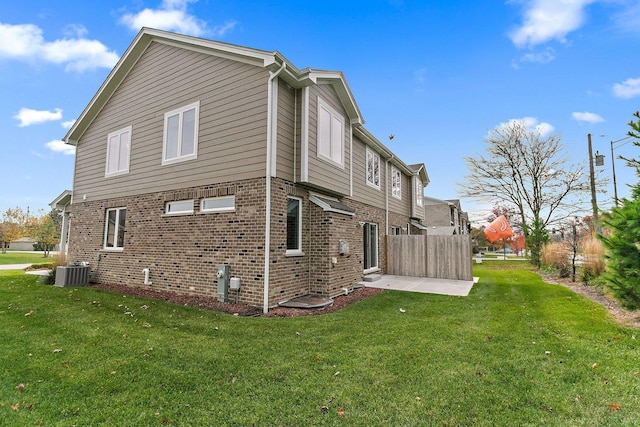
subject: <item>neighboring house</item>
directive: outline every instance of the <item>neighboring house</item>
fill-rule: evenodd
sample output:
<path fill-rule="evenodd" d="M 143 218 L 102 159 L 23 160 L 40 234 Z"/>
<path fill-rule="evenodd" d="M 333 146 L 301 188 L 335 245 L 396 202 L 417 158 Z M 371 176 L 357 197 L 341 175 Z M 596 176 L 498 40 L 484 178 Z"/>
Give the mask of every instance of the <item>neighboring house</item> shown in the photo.
<path fill-rule="evenodd" d="M 89 262 L 93 282 L 144 286 L 182 293 L 216 295 L 217 264 L 229 264 L 232 276 L 242 279 L 238 302 L 264 307 L 265 311 L 281 302 L 301 295 L 316 294 L 333 297 L 351 290 L 369 273 L 386 271 L 385 235 L 396 231 L 411 234 L 422 233 L 424 214 L 423 188 L 429 183 L 424 165 L 408 166 L 363 127 L 364 121 L 342 72 L 297 68 L 278 52 L 268 52 L 146 28 L 142 29 L 63 140 L 76 148 L 68 253 L 69 262 Z M 144 285 L 142 269 L 148 269 L 150 285 Z"/>
<path fill-rule="evenodd" d="M 20 238 L 10 242 L 8 248 L 13 250 L 24 251 L 34 251 L 34 246 L 37 242 L 33 239 L 28 237 L 23 237 L 25 238 Z"/>
<path fill-rule="evenodd" d="M 427 233 L 430 235 L 441 235 L 468 234 L 470 229 L 470 224 L 467 212 L 462 211 L 460 200 L 456 199 L 448 200 L 443 200 L 425 196 L 424 199 L 424 209 L 425 213 L 424 222 L 428 229 Z"/>

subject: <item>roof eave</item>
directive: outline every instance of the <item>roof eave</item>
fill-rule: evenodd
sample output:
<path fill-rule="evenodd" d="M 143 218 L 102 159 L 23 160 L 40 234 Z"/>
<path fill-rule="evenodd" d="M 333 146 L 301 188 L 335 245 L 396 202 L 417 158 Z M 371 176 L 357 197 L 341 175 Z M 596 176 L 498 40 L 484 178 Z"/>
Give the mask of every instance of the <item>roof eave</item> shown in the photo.
<path fill-rule="evenodd" d="M 139 59 L 153 41 L 228 58 L 250 64 L 263 67 L 271 71 L 279 69 L 284 62 L 294 73 L 299 71 L 277 51 L 271 52 L 238 46 L 180 34 L 144 27 L 139 32 L 111 71 L 79 117 L 63 138 L 64 143 L 75 145 L 91 123 L 135 65 Z"/>

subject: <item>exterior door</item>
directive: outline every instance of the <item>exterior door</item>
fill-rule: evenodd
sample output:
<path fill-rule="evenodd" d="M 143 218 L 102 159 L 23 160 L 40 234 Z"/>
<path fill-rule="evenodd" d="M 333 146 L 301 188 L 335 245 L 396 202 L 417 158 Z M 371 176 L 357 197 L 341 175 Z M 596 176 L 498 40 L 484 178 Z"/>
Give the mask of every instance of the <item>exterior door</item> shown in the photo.
<path fill-rule="evenodd" d="M 364 268 L 365 272 L 368 270 L 374 270 L 378 268 L 378 224 L 366 223 L 363 226 L 363 235 L 364 257 Z"/>

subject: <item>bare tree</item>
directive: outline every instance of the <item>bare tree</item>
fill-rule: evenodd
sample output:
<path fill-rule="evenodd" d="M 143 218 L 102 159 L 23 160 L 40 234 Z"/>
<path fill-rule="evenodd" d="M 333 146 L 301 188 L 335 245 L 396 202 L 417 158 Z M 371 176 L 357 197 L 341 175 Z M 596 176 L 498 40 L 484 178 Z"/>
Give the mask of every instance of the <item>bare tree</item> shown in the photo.
<path fill-rule="evenodd" d="M 486 155 L 479 154 L 474 157 L 464 157 L 470 173 L 466 175 L 464 183 L 458 183 L 462 196 L 489 203 L 511 206 L 519 218 L 533 264 L 540 265 L 540 250 L 546 239 L 546 227 L 550 224 L 575 215 L 577 210 L 576 206 L 584 206 L 583 197 L 588 194 L 589 188 L 588 175 L 584 173 L 584 167 L 570 163 L 561 143 L 561 138 L 556 135 L 545 136 L 538 130 L 531 130 L 524 121 L 514 121 L 494 129 L 485 139 L 486 145 Z"/>

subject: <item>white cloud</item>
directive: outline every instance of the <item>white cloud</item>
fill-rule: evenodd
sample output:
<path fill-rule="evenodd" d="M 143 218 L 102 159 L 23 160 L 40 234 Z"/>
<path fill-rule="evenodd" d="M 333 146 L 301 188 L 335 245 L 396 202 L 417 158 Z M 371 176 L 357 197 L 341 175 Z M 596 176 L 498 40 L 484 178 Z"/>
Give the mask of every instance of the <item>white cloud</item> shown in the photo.
<path fill-rule="evenodd" d="M 604 122 L 605 120 L 599 115 L 594 113 L 588 112 L 573 112 L 572 117 L 574 120 L 587 122 L 590 123 L 595 123 Z"/>
<path fill-rule="evenodd" d="M 55 152 L 58 152 L 67 155 L 74 155 L 76 150 L 75 151 L 75 146 L 69 145 L 60 140 L 53 140 L 45 144 L 47 148 Z"/>
<path fill-rule="evenodd" d="M 554 39 L 564 42 L 567 34 L 581 27 L 585 19 L 585 8 L 597 0 L 527 0 L 524 15 L 524 21 L 522 25 L 509 35 L 512 41 L 517 47 L 530 47 L 547 42 Z"/>
<path fill-rule="evenodd" d="M 75 122 L 75 120 L 71 120 L 69 121 L 65 121 L 61 122 L 61 126 L 66 129 L 70 129 L 72 127 Z"/>
<path fill-rule="evenodd" d="M 624 31 L 632 32 L 636 33 L 636 32 L 640 31 L 640 3 L 631 1 L 626 4 L 622 4 L 622 9 L 618 13 L 614 14 L 613 18 L 614 22 L 618 28 Z"/>
<path fill-rule="evenodd" d="M 46 158 L 43 154 L 38 152 L 34 150 L 29 150 L 30 154 L 35 157 L 41 158 L 42 159 Z"/>
<path fill-rule="evenodd" d="M 549 135 L 553 132 L 555 128 L 550 124 L 545 122 L 541 122 L 536 118 L 528 116 L 522 118 L 516 119 L 510 119 L 509 121 L 499 124 L 497 128 L 500 129 L 508 128 L 509 127 L 516 123 L 523 123 L 525 127 L 528 131 L 535 131 L 543 137 Z"/>
<path fill-rule="evenodd" d="M 206 23 L 187 12 L 187 7 L 189 3 L 195 2 L 198 0 L 164 0 L 158 9 L 152 9 L 146 8 L 135 14 L 127 14 L 121 17 L 121 22 L 137 32 L 142 27 L 150 27 L 164 30 L 173 31 L 196 36 L 202 35 L 206 33 Z M 229 29 L 226 26 L 218 27 L 216 31 L 224 33 L 235 26 L 234 21 Z"/>
<path fill-rule="evenodd" d="M 555 59 L 555 51 L 552 49 L 548 49 L 543 52 L 533 53 L 535 52 L 528 53 L 522 56 L 520 60 L 521 62 L 525 62 L 545 64 L 550 62 Z"/>
<path fill-rule="evenodd" d="M 215 26 L 212 31 L 215 36 L 220 37 L 224 36 L 227 33 L 235 28 L 237 24 L 237 22 L 233 20 L 230 20 L 221 25 Z"/>
<path fill-rule="evenodd" d="M 83 25 L 79 24 L 71 24 L 66 26 L 63 30 L 63 34 L 67 37 L 71 37 L 70 38 L 74 37 L 81 38 L 85 36 L 88 32 L 88 30 Z"/>
<path fill-rule="evenodd" d="M 66 70 L 83 71 L 98 68 L 112 68 L 118 60 L 118 55 L 100 42 L 83 38 L 84 32 L 83 27 L 75 27 L 76 38 L 70 37 L 49 42 L 45 41 L 41 29 L 33 24 L 12 25 L 0 23 L 0 59 L 6 59 L 21 60 L 33 62 L 43 61 L 65 66 Z"/>
<path fill-rule="evenodd" d="M 638 78 L 630 78 L 621 83 L 614 84 L 613 89 L 614 95 L 620 98 L 628 99 L 640 95 L 640 77 Z"/>
<path fill-rule="evenodd" d="M 24 127 L 49 121 L 54 121 L 62 119 L 62 110 L 57 107 L 54 111 L 40 110 L 36 110 L 25 108 L 21 108 L 17 114 L 13 118 L 21 122 L 17 125 L 20 127 Z"/>

